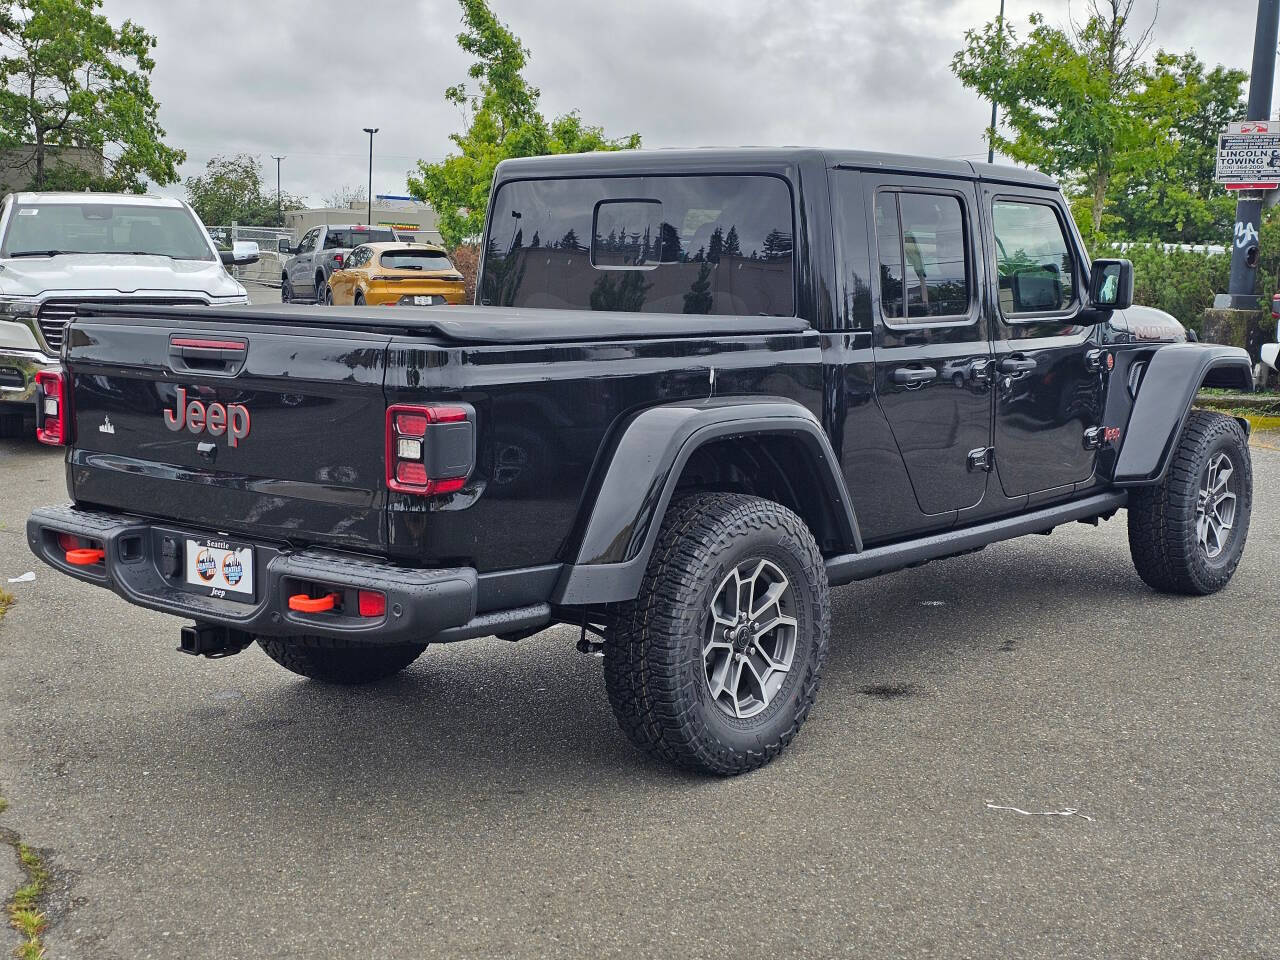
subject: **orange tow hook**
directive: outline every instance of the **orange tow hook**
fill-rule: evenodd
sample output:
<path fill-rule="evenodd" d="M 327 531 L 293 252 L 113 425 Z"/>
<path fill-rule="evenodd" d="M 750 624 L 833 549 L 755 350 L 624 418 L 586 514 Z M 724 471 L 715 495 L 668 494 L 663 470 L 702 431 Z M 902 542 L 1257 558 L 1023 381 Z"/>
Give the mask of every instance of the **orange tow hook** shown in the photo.
<path fill-rule="evenodd" d="M 69 564 L 81 566 L 93 565 L 102 562 L 105 556 L 105 550 L 92 548 L 77 548 L 66 551 L 65 558 Z"/>
<path fill-rule="evenodd" d="M 290 609 L 298 612 L 315 613 L 333 610 L 339 598 L 338 593 L 330 593 L 323 597 L 315 598 L 311 597 L 306 594 L 297 594 L 289 596 L 288 605 Z"/>

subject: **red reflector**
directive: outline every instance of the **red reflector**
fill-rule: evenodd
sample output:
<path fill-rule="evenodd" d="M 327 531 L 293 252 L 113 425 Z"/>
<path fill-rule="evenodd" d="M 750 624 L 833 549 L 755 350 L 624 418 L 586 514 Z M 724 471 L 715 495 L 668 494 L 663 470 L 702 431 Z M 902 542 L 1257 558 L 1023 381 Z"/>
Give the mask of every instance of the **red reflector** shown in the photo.
<path fill-rule="evenodd" d="M 358 593 L 358 611 L 360 616 L 371 618 L 385 616 L 386 606 L 386 596 L 381 592 L 361 590 Z"/>
<path fill-rule="evenodd" d="M 397 432 L 402 435 L 410 437 L 423 437 L 430 420 L 426 415 L 401 413 L 396 415 L 395 422 Z"/>
<path fill-rule="evenodd" d="M 74 550 L 80 547 L 80 543 L 79 538 L 69 533 L 60 533 L 57 539 L 58 545 L 64 552 Z"/>
<path fill-rule="evenodd" d="M 425 465 L 419 462 L 401 462 L 396 464 L 395 478 L 399 483 L 418 486 L 426 486 L 428 479 Z"/>
<path fill-rule="evenodd" d="M 429 485 L 429 493 L 436 494 L 452 493 L 462 489 L 465 483 L 465 478 L 459 477 L 432 481 Z"/>

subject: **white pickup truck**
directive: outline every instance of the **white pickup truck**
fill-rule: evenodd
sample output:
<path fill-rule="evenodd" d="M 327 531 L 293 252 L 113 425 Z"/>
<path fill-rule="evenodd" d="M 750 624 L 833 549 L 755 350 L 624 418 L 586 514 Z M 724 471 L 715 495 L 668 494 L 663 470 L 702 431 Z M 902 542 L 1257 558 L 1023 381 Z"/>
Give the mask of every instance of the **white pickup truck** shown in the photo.
<path fill-rule="evenodd" d="M 256 244 L 236 244 L 232 251 L 219 251 L 190 206 L 177 199 L 124 194 L 23 192 L 8 195 L 0 206 L 0 437 L 34 431 L 37 373 L 57 366 L 66 326 L 82 302 L 226 305 L 248 303 L 246 289 L 227 272 L 227 265 L 253 263 L 258 255 Z"/>

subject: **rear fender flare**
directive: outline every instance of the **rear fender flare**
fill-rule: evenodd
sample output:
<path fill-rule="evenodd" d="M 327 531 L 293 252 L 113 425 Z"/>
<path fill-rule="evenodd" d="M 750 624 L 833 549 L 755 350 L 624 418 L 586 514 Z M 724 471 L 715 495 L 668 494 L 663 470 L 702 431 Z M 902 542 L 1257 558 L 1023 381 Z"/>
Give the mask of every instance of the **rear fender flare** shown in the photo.
<path fill-rule="evenodd" d="M 1183 431 L 1198 390 L 1204 386 L 1236 387 L 1245 393 L 1253 390 L 1252 362 L 1247 352 L 1239 348 L 1214 344 L 1186 343 L 1161 347 L 1152 355 L 1142 376 L 1115 467 L 1114 482 L 1117 486 L 1141 486 L 1159 483 L 1166 473 L 1171 455 Z"/>
<path fill-rule="evenodd" d="M 566 564 L 553 595 L 553 602 L 564 605 L 599 604 L 633 599 L 637 594 L 664 515 L 684 469 L 695 452 L 706 444 L 736 436 L 781 435 L 799 441 L 806 461 L 801 468 L 814 471 L 830 510 L 838 546 L 845 552 L 860 552 L 862 544 L 853 507 L 835 454 L 816 416 L 797 402 L 782 398 L 725 397 L 709 400 L 681 402 L 649 408 L 633 416 L 621 432 L 596 493 L 573 562 Z"/>

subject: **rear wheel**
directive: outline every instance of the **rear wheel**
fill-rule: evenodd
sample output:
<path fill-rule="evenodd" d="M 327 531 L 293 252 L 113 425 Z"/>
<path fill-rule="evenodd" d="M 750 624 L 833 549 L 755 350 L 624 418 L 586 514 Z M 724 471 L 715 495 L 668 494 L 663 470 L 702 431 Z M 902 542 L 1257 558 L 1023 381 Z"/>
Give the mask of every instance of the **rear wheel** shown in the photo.
<path fill-rule="evenodd" d="M 774 502 L 737 494 L 699 493 L 673 503 L 668 510 L 636 600 L 622 604 L 604 646 L 606 686 L 616 718 L 631 741 L 654 757 L 699 773 L 733 775 L 756 769 L 776 757 L 797 733 L 814 703 L 829 642 L 829 591 L 822 557 L 807 527 L 795 513 Z"/>
<path fill-rule="evenodd" d="M 313 636 L 283 638 L 258 637 L 257 642 L 270 658 L 291 672 L 322 682 L 343 685 L 371 683 L 394 675 L 414 662 L 426 650 L 427 644 L 387 646 L 373 646 L 366 644 L 354 644 L 338 639 Z"/>
<path fill-rule="evenodd" d="M 330 306 L 334 306 L 334 297 L 332 289 L 330 285 L 326 284 L 324 287 L 323 298 L 324 305 Z"/>
<path fill-rule="evenodd" d="M 317 304 L 324 303 L 324 294 L 327 283 L 327 279 L 323 273 L 317 273 L 313 281 L 313 286 L 314 300 Z"/>
<path fill-rule="evenodd" d="M 1224 415 L 1194 410 L 1172 455 L 1170 466 L 1162 483 L 1133 492 L 1128 509 L 1128 531 L 1132 557 L 1138 573 L 1148 585 L 1162 592 L 1204 596 L 1222 589 L 1231 578 L 1241 558 L 1248 530 L 1252 501 L 1252 470 L 1246 436 L 1237 421 Z"/>
<path fill-rule="evenodd" d="M 356 306 L 364 306 L 366 303 L 364 296 L 361 292 L 357 291 L 354 296 L 353 303 Z"/>

